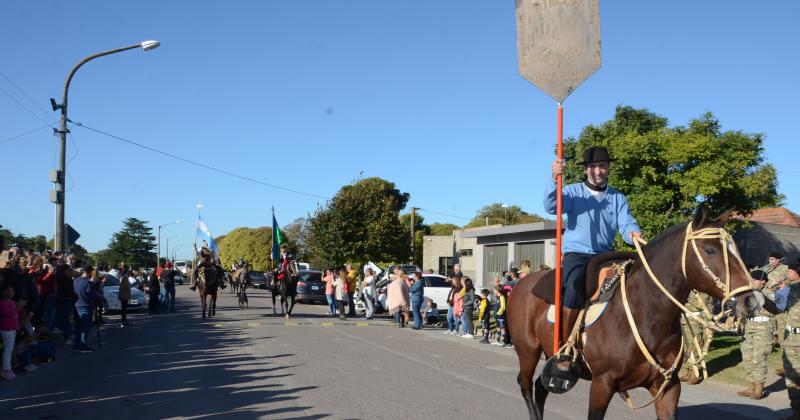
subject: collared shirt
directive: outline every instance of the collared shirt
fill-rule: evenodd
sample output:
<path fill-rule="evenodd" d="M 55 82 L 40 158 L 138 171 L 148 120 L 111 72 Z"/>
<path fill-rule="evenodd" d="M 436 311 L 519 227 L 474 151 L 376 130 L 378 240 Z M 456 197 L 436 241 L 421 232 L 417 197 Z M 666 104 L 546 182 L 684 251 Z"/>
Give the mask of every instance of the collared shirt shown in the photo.
<path fill-rule="evenodd" d="M 626 197 L 619 191 L 609 186 L 602 200 L 596 199 L 591 190 L 582 183 L 566 185 L 562 191 L 562 211 L 568 216 L 563 238 L 562 247 L 564 252 L 571 252 L 593 254 L 612 251 L 615 237 L 618 231 L 625 242 L 632 244 L 629 233 L 640 231 L 640 227 L 630 211 Z M 556 182 L 551 180 L 545 190 L 543 203 L 545 210 L 550 214 L 556 214 Z"/>

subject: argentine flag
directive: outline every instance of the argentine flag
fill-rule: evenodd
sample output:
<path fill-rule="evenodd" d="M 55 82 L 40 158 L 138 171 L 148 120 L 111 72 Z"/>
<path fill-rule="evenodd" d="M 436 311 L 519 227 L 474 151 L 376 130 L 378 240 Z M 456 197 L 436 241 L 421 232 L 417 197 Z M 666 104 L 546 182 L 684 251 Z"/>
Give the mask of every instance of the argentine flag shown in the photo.
<path fill-rule="evenodd" d="M 218 255 L 218 251 L 217 246 L 214 241 L 212 236 L 207 226 L 200 215 L 198 215 L 198 222 L 197 226 L 196 237 L 197 237 L 203 240 L 205 246 L 207 246 L 212 252 L 215 259 Z"/>

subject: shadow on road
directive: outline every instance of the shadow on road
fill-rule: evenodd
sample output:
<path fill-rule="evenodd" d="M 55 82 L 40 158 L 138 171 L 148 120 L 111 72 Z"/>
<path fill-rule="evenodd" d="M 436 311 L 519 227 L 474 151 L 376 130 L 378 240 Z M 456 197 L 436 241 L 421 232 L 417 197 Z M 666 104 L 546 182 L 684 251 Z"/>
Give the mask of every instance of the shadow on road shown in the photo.
<path fill-rule="evenodd" d="M 734 404 L 711 403 L 707 404 L 681 407 L 678 413 L 681 418 L 695 419 L 706 418 L 720 418 L 720 413 L 725 413 L 725 420 L 747 419 L 751 419 L 755 418 L 762 419 L 781 418 L 792 413 L 789 409 L 774 411 L 769 408 L 746 404 Z"/>
<path fill-rule="evenodd" d="M 65 345 L 58 348 L 58 361 L 42 367 L 36 372 L 0 384 L 0 410 L 5 418 L 28 418 L 55 419 L 64 417 L 117 419 L 126 418 L 148 419 L 153 418 L 323 418 L 329 415 L 307 415 L 305 411 L 310 408 L 295 404 L 301 393 L 315 390 L 314 386 L 290 388 L 283 386 L 281 379 L 291 376 L 293 365 L 282 361 L 294 354 L 281 354 L 261 357 L 250 354 L 246 349 L 250 344 L 239 327 L 228 323 L 229 319 L 219 318 L 203 321 L 193 306 L 191 313 L 186 311 L 153 316 L 137 315 L 129 328 L 121 328 L 115 323 L 108 324 L 102 331 L 102 350 L 91 354 L 74 354 Z M 113 323 L 119 317 L 111 316 Z"/>

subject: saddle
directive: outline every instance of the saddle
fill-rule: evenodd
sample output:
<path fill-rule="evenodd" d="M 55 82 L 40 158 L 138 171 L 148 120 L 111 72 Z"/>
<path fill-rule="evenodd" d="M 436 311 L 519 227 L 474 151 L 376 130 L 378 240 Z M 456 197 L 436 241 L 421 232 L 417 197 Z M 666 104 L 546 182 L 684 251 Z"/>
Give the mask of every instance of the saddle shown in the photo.
<path fill-rule="evenodd" d="M 614 251 L 600 254 L 590 259 L 585 268 L 585 294 L 589 299 L 590 303 L 600 300 L 606 301 L 613 296 L 613 291 L 617 289 L 615 287 L 605 291 L 603 286 L 607 279 L 612 279 L 617 273 L 614 265 L 626 260 L 630 260 L 636 258 L 636 253 L 630 252 L 620 252 Z M 540 278 L 540 280 L 532 287 L 532 293 L 536 296 L 544 300 L 549 304 L 555 304 L 555 270 L 550 270 Z"/>

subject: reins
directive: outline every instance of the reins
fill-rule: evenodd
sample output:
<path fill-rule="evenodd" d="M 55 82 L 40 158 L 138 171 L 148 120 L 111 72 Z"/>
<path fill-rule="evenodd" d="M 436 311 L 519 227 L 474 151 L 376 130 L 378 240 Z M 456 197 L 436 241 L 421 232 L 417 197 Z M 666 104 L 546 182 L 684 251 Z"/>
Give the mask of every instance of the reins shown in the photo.
<path fill-rule="evenodd" d="M 704 228 L 696 231 L 692 231 L 692 223 L 688 223 L 683 246 L 681 266 L 685 278 L 686 276 L 686 259 L 689 242 L 703 269 L 714 281 L 716 286 L 724 291 L 724 302 L 734 295 L 753 288 L 749 285 L 743 286 L 731 291 L 730 284 L 729 250 L 733 253 L 736 259 L 746 273 L 747 271 L 744 264 L 735 248 L 731 235 L 723 228 Z M 662 398 L 664 389 L 671 380 L 676 368 L 682 359 L 685 344 L 681 338 L 681 347 L 671 367 L 665 369 L 656 360 L 644 344 L 632 315 L 628 301 L 626 287 L 626 273 L 624 269 L 621 274 L 621 287 L 623 304 L 627 319 L 638 347 L 649 363 L 660 372 L 664 379 L 658 391 L 652 400 L 644 405 L 636 407 L 628 393 L 623 390 L 620 394 L 632 410 L 636 410 L 649 406 Z M 689 311 L 685 306 L 669 293 L 653 272 L 642 250 L 642 245 L 646 245 L 647 241 L 637 236 L 633 241 L 639 257 L 649 277 L 665 296 L 683 311 L 683 315 L 697 320 L 707 327 L 721 332 L 718 321 L 721 316 L 706 320 Z M 704 260 L 695 241 L 718 238 L 721 242 L 726 273 L 724 282 L 711 270 Z M 703 302 L 703 313 L 710 313 Z M 702 360 L 705 354 L 700 354 Z"/>

